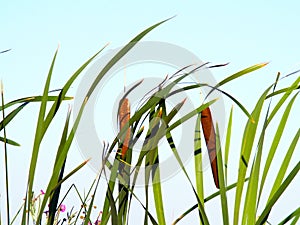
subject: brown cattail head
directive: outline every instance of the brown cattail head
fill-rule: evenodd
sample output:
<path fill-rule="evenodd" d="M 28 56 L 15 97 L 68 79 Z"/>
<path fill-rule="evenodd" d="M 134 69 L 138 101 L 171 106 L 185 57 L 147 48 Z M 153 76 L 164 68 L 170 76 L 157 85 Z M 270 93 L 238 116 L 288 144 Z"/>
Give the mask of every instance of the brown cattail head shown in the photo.
<path fill-rule="evenodd" d="M 119 116 L 119 122 L 120 132 L 124 127 L 129 121 L 130 119 L 130 103 L 128 99 L 129 98 L 125 98 L 120 100 Z M 121 141 L 122 145 L 121 154 L 122 159 L 126 158 L 125 157 L 126 152 L 127 152 L 130 140 L 131 131 L 129 126 L 128 128 L 124 134 L 122 136 Z"/>
<path fill-rule="evenodd" d="M 201 112 L 201 123 L 205 140 L 209 155 L 210 162 L 214 180 L 216 187 L 219 188 L 219 182 L 218 175 L 217 162 L 216 143 L 216 136 L 214 127 L 211 113 L 209 107 L 208 107 Z"/>

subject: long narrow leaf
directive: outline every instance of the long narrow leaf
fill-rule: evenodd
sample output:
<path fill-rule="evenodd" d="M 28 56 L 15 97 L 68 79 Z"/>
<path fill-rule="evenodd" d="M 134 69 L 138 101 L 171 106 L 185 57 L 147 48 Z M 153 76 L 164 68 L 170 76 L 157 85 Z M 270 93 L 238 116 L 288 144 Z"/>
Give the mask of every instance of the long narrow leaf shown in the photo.
<path fill-rule="evenodd" d="M 5 104 L 4 106 L 0 106 L 0 111 L 4 109 L 8 108 L 16 104 L 24 103 L 35 102 L 41 102 L 42 100 L 42 96 L 30 96 L 32 97 L 27 97 L 14 100 Z M 58 97 L 56 96 L 48 96 L 48 101 L 56 101 Z M 63 100 L 71 100 L 74 98 L 72 97 L 64 97 Z"/>
<path fill-rule="evenodd" d="M 167 132 L 168 132 L 174 129 L 178 126 L 180 125 L 191 118 L 199 113 L 203 110 L 211 105 L 215 102 L 217 101 L 217 99 L 213 99 L 215 100 L 212 100 L 200 106 L 194 110 L 184 116 L 176 121 L 167 128 Z"/>
<path fill-rule="evenodd" d="M 216 85 L 215 84 L 215 88 L 210 91 L 207 95 L 208 97 L 214 90 L 214 89 L 227 83 L 242 76 L 252 72 L 261 68 L 267 65 L 269 63 L 259 63 L 261 64 L 257 64 L 242 70 L 226 78 L 220 82 Z"/>
<path fill-rule="evenodd" d="M 265 137 L 265 128 L 264 126 L 262 133 L 258 146 L 257 152 L 252 166 L 248 185 L 246 193 L 246 197 L 244 205 L 244 210 L 242 218 L 242 224 L 254 224 L 256 219 L 256 207 L 257 205 L 258 187 L 260 167 L 262 154 L 264 135 Z"/>
<path fill-rule="evenodd" d="M 50 198 L 49 209 L 49 213 L 48 224 L 50 225 L 54 223 L 55 215 L 57 210 L 57 206 L 60 194 L 61 187 L 61 183 L 54 191 Z M 62 135 L 61 140 L 58 151 L 57 152 L 57 158 L 59 157 L 61 153 L 61 149 L 62 149 L 65 143 L 67 137 L 71 110 L 69 110 L 67 116 L 64 128 Z M 61 169 L 60 170 L 59 177 L 57 178 L 57 182 L 60 182 L 63 178 L 64 171 L 66 162 L 66 159 L 65 159 Z"/>
<path fill-rule="evenodd" d="M 246 197 L 244 206 L 244 210 L 242 219 L 242 223 L 245 224 L 254 224 L 256 217 L 257 202 L 259 202 L 260 194 L 258 194 L 258 187 L 260 168 L 261 161 L 264 141 L 265 136 L 267 127 L 267 119 L 269 114 L 272 98 L 269 103 L 264 122 L 261 134 L 259 138 L 257 150 L 251 170 L 249 181 L 246 193 Z M 280 76 L 280 73 L 278 73 L 276 79 L 276 80 L 273 86 L 273 92 L 274 92 L 278 81 Z"/>
<path fill-rule="evenodd" d="M 230 147 L 231 136 L 232 124 L 233 108 L 232 106 L 230 113 L 229 119 L 227 127 L 226 136 L 226 140 L 224 154 L 224 158 L 225 174 L 225 181 L 227 185 L 228 175 L 227 177 L 228 166 L 228 162 Z"/>
<path fill-rule="evenodd" d="M 101 71 L 98 75 L 93 82 L 86 95 L 88 99 L 93 92 L 97 86 L 100 81 L 103 77 L 112 67 L 114 65 L 128 52 L 129 52 L 131 48 L 132 48 L 148 33 L 155 28 L 162 24 L 171 19 L 171 18 L 164 20 L 148 28 L 139 34 L 134 38 L 125 46 L 111 59 Z"/>
<path fill-rule="evenodd" d="M 201 203 L 203 206 L 204 208 L 204 194 L 203 175 L 202 155 L 201 140 L 201 131 L 200 127 L 201 119 L 201 114 L 199 113 L 196 120 L 194 139 L 194 164 L 195 172 L 196 186 L 197 194 Z"/>
<path fill-rule="evenodd" d="M 300 76 L 299 76 L 290 87 L 284 94 L 278 102 L 271 113 L 268 119 L 268 124 L 269 124 L 282 105 L 290 95 L 293 91 L 294 90 L 299 86 L 300 80 Z"/>
<path fill-rule="evenodd" d="M 297 224 L 296 223 L 300 216 L 300 207 L 295 210 L 282 221 L 279 223 L 277 224 L 279 225 L 283 225 L 290 221 L 290 220 L 294 218 L 294 219 L 291 223 L 291 225 L 293 224 Z"/>
<path fill-rule="evenodd" d="M 166 136 L 167 140 L 172 151 L 181 168 L 188 180 L 195 195 L 198 203 L 196 206 L 197 209 L 198 207 L 200 220 L 202 224 L 209 224 L 209 222 L 206 213 L 205 214 L 204 204 L 203 202 L 198 195 L 196 189 L 195 189 L 191 180 L 178 153 L 177 149 L 171 134 L 170 131 L 167 131 Z M 200 122 L 199 123 L 200 125 Z"/>
<path fill-rule="evenodd" d="M 4 142 L 13 146 L 22 146 L 20 144 L 10 139 L 2 137 L 0 137 L 0 141 L 3 142 Z"/>
<path fill-rule="evenodd" d="M 205 86 L 212 88 L 212 90 L 216 90 L 220 92 L 232 100 L 248 117 L 248 118 L 254 120 L 251 117 L 250 113 L 247 110 L 243 105 L 241 102 L 240 102 L 234 97 L 228 93 L 224 91 L 217 87 L 214 87 L 208 84 L 200 83 L 199 84 L 195 84 L 183 87 L 182 88 L 171 92 L 168 96 L 168 97 L 174 95 L 174 94 L 189 90 Z"/>
<path fill-rule="evenodd" d="M 268 203 L 274 194 L 278 189 L 280 185 L 281 184 L 286 172 L 295 149 L 300 136 L 300 129 L 298 129 L 298 131 L 294 137 L 291 143 L 287 152 L 286 152 L 284 160 L 283 160 L 280 168 L 279 168 L 277 176 L 272 187 L 272 189 L 269 195 L 268 201 Z"/>
<path fill-rule="evenodd" d="M 158 155 L 155 162 L 156 164 L 152 170 L 152 175 L 153 185 L 152 183 L 153 189 L 153 194 L 155 205 L 158 221 L 158 222 L 160 225 L 164 225 L 166 224 L 165 217 L 163 202 L 161 185 L 160 178 L 159 160 Z M 155 151 L 158 151 L 158 149 L 155 149 Z"/>
<path fill-rule="evenodd" d="M 179 221 L 183 219 L 183 218 L 194 210 L 197 209 L 198 205 L 199 204 L 196 204 L 194 205 L 183 213 L 183 214 L 176 219 L 172 224 L 173 225 L 177 224 Z M 204 202 L 207 202 L 220 195 L 220 190 L 212 194 L 204 199 Z M 228 191 L 236 187 L 237 183 L 234 183 L 226 187 L 226 191 Z M 249 178 L 247 178 L 246 177 L 245 182 L 249 180 Z"/>
<path fill-rule="evenodd" d="M 252 72 L 261 68 L 262 68 L 268 64 L 269 63 L 259 63 L 261 64 L 257 64 L 240 71 L 226 78 L 220 82 L 219 81 L 218 86 L 221 86 L 228 82 L 233 80 L 244 75 Z"/>
<path fill-rule="evenodd" d="M 299 161 L 289 174 L 285 180 L 283 182 L 270 200 L 267 204 L 262 213 L 258 219 L 255 224 L 258 225 L 263 224 L 267 220 L 270 213 L 273 207 L 277 201 L 284 192 L 289 185 L 293 180 L 298 173 L 300 169 L 300 161 Z"/>
<path fill-rule="evenodd" d="M 297 96 L 298 93 L 294 95 L 294 96 L 289 103 L 286 108 L 283 114 L 275 134 L 270 148 L 268 152 L 268 156 L 266 161 L 262 175 L 261 183 L 260 188 L 260 193 L 262 192 L 268 172 L 272 162 L 278 146 L 280 141 L 289 115 L 294 102 Z"/>
<path fill-rule="evenodd" d="M 21 105 L 8 114 L 0 123 L 0 131 L 6 126 L 7 126 L 8 123 L 11 122 L 14 117 L 29 103 L 25 103 Z"/>
<path fill-rule="evenodd" d="M 232 224 L 237 225 L 239 221 L 240 207 L 243 188 L 247 169 L 253 145 L 258 123 L 265 98 L 271 87 L 269 87 L 261 96 L 258 101 L 251 115 L 255 122 L 255 123 L 249 120 L 248 121 L 245 128 L 243 137 L 239 164 L 239 169 L 237 185 L 235 200 L 234 213 L 234 220 Z"/>
<path fill-rule="evenodd" d="M 28 194 L 25 198 L 25 202 L 27 202 L 27 206 L 29 210 L 30 207 L 30 202 L 32 198 L 32 195 L 33 191 L 32 191 L 34 180 L 37 161 L 41 142 L 44 134 L 45 133 L 44 124 L 44 119 L 46 110 L 48 95 L 50 83 L 54 66 L 58 50 L 56 50 L 55 54 L 52 61 L 45 84 L 40 108 L 38 118 L 33 147 L 31 159 L 29 170 L 28 181 L 28 188 L 27 192 Z M 22 221 L 22 225 L 25 225 L 26 221 L 26 207 L 24 207 Z M 28 210 L 27 217 L 27 223 L 29 219 L 29 212 Z"/>
<path fill-rule="evenodd" d="M 229 219 L 228 204 L 226 192 L 226 188 L 223 163 L 222 155 L 220 138 L 218 124 L 216 124 L 216 149 L 217 159 L 218 177 L 220 193 L 221 203 L 222 211 L 223 223 L 224 225 L 228 224 L 229 225 Z"/>

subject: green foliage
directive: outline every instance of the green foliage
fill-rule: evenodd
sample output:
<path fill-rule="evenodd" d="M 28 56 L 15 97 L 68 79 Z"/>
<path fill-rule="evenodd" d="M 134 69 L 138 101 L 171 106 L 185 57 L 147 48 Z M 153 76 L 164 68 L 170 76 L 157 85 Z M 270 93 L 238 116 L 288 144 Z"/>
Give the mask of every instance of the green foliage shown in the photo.
<path fill-rule="evenodd" d="M 194 210 L 198 210 L 198 218 L 201 224 L 209 224 L 209 218 L 206 211 L 206 203 L 219 195 L 224 224 L 230 224 L 230 219 L 233 218 L 233 224 L 263 224 L 268 220 L 270 213 L 278 200 L 298 174 L 300 167 L 300 161 L 288 172 L 289 167 L 299 139 L 299 129 L 294 136 L 279 169 L 271 190 L 265 190 L 264 186 L 266 179 L 270 172 L 272 162 L 299 92 L 300 76 L 288 87 L 276 91 L 276 86 L 279 81 L 279 74 L 274 84 L 270 85 L 261 95 L 251 113 L 234 97 L 222 90 L 221 86 L 263 67 L 267 64 L 261 63 L 249 67 L 229 76 L 213 87 L 208 84 L 200 84 L 186 85 L 179 91 L 173 91 L 174 86 L 190 76 L 206 64 L 196 68 L 186 67 L 176 73 L 167 80 L 171 83 L 164 84 L 155 89 L 150 97 L 136 111 L 124 127 L 118 133 L 110 146 L 104 146 L 103 166 L 94 181 L 91 185 L 87 195 L 81 196 L 75 185 L 70 188 L 74 188 L 82 204 L 81 209 L 76 213 L 70 213 L 67 220 L 71 224 L 78 224 L 80 211 L 84 210 L 85 216 L 83 224 L 88 225 L 92 220 L 91 215 L 96 194 L 99 189 L 100 176 L 105 176 L 107 180 L 106 191 L 101 218 L 101 224 L 106 224 L 110 221 L 114 224 L 127 224 L 134 198 L 144 210 L 144 224 L 166 224 L 166 207 L 164 203 L 164 191 L 161 179 L 160 155 L 161 151 L 158 145 L 159 141 L 165 138 L 186 179 L 190 187 L 189 191 L 194 195 L 195 203 L 173 222 L 175 225 Z M 7 158 L 7 144 L 19 146 L 18 142 L 6 138 L 5 127 L 29 104 L 35 102 L 40 104 L 27 182 L 25 202 L 11 222 L 9 213 L 8 176 L 6 177 L 7 211 L 8 224 L 13 224 L 19 215 L 22 225 L 28 225 L 32 219 L 35 224 L 41 224 L 49 203 L 49 213 L 46 217 L 47 224 L 59 224 L 59 214 L 61 205 L 64 199 L 60 191 L 64 182 L 86 165 L 87 161 L 79 165 L 71 171 L 65 171 L 67 156 L 80 120 L 87 102 L 97 86 L 109 70 L 143 38 L 149 32 L 166 21 L 165 20 L 148 28 L 135 37 L 112 58 L 99 73 L 88 90 L 72 128 L 70 122 L 71 109 L 68 113 L 55 159 L 50 172 L 50 178 L 45 192 L 41 195 L 35 196 L 33 189 L 40 150 L 46 132 L 58 112 L 63 101 L 73 99 L 66 96 L 70 87 L 82 72 L 105 47 L 98 52 L 88 60 L 76 71 L 59 91 L 58 95 L 49 95 L 51 79 L 58 51 L 55 52 L 44 87 L 42 96 L 24 97 L 5 104 L 2 92 L 2 105 L 0 109 L 3 113 L 3 118 L 0 124 L 0 130 L 4 130 L 4 137 L 0 137 L 0 141 L 4 142 L 5 164 L 5 170 L 8 175 Z M 248 119 L 244 127 L 244 132 L 240 147 L 237 178 L 234 184 L 228 185 L 228 169 L 234 162 L 230 161 L 231 140 L 235 132 L 242 132 L 233 128 L 234 119 L 232 108 L 228 122 L 225 146 L 222 146 L 218 126 L 216 124 L 216 140 L 218 177 L 220 186 L 220 190 L 207 197 L 204 185 L 208 181 L 203 173 L 203 156 L 201 152 L 205 149 L 201 141 L 200 115 L 203 110 L 215 103 L 217 99 L 203 103 L 180 118 L 174 121 L 185 102 L 181 101 L 171 109 L 167 108 L 166 101 L 171 96 L 183 91 L 199 89 L 204 86 L 211 87 L 211 91 L 219 91 L 229 98 L 238 106 Z M 193 117 L 197 117 L 194 132 L 194 173 L 187 170 L 178 153 L 177 147 L 171 132 Z M 291 93 L 295 93 L 287 104 L 280 119 L 270 148 L 265 147 L 265 141 L 271 121 L 288 100 Z M 114 149 L 120 149 L 123 143 L 122 138 L 129 128 L 132 134 L 127 154 L 124 158 L 116 153 L 112 164 L 108 159 Z M 140 199 L 135 193 L 135 189 L 141 166 L 146 167 L 145 178 L 145 201 Z M 132 158 L 132 152 L 138 140 L 142 139 L 143 127 L 148 127 L 137 162 L 133 165 Z M 295 224 L 300 216 L 300 210 L 298 208 L 281 221 L 281 225 L 291 220 Z M 228 191 L 235 189 L 234 210 L 232 215 L 229 209 Z M 263 112 L 264 107 L 270 99 L 276 101 L 278 95 L 282 95 L 272 109 L 270 101 L 265 116 Z M 154 197 L 155 214 L 149 210 L 150 196 Z M 266 203 L 260 201 L 262 193 L 266 194 L 270 197 Z M 7 108 L 11 108 L 17 106 L 6 117 L 4 113 Z M 110 178 L 104 173 L 104 169 L 110 169 Z M 142 81 L 128 91 L 133 91 Z M 243 214 L 241 212 L 242 202 L 244 202 Z M 194 174 L 195 185 L 190 175 Z M 264 152 L 267 156 L 266 160 L 262 157 Z M 263 205 L 262 210 L 258 209 L 258 205 Z M 153 193 L 148 192 L 151 185 Z M 262 174 L 260 166 L 264 164 Z M 260 129 L 260 121 L 263 121 Z M 246 181 L 248 185 L 244 188 Z M 210 66 L 216 67 L 221 65 Z"/>

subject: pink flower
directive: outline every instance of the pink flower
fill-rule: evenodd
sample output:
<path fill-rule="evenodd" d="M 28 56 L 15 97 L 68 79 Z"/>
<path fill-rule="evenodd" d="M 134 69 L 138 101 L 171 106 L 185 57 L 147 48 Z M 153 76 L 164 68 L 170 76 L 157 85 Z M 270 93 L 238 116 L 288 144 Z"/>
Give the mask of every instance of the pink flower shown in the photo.
<path fill-rule="evenodd" d="M 42 190 L 40 190 L 41 194 L 44 195 L 46 193 Z"/>
<path fill-rule="evenodd" d="M 66 205 L 62 204 L 60 206 L 60 211 L 63 212 L 66 210 Z"/>
<path fill-rule="evenodd" d="M 101 224 L 101 220 L 96 220 L 95 223 L 95 225 L 100 225 Z"/>

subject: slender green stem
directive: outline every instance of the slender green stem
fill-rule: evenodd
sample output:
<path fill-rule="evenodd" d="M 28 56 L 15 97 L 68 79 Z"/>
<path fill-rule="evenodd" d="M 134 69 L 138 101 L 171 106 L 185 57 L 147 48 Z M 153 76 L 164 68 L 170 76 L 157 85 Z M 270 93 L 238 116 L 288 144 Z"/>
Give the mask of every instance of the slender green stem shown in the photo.
<path fill-rule="evenodd" d="M 7 152 L 6 135 L 6 128 L 5 124 L 3 128 L 4 136 L 4 149 L 5 165 L 5 169 L 6 187 L 6 198 L 7 216 L 7 224 L 9 225 L 10 223 L 10 218 L 9 197 L 9 190 L 8 173 L 8 161 Z M 4 106 L 4 96 L 2 80 L 1 79 L 0 87 L 1 91 L 1 95 L 2 107 Z M 5 118 L 4 108 L 2 111 L 3 122 Z"/>

